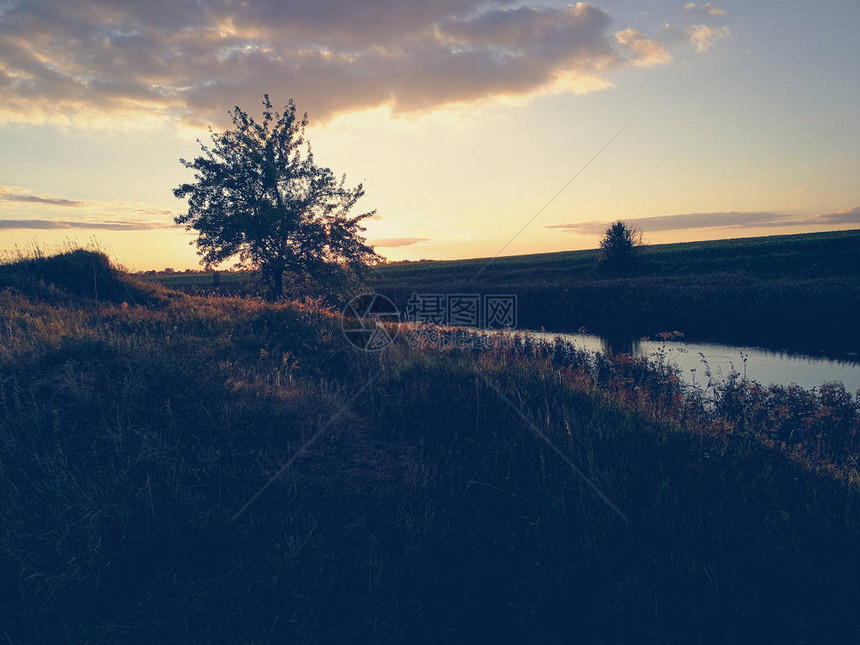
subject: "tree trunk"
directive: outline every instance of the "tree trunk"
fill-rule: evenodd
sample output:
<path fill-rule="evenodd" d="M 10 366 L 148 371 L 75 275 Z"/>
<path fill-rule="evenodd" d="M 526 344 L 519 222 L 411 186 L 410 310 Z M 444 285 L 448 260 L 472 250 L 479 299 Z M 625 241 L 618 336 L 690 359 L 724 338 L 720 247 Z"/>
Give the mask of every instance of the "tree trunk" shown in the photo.
<path fill-rule="evenodd" d="M 272 290 L 270 295 L 272 300 L 276 300 L 281 298 L 283 294 L 283 283 L 284 271 L 283 266 L 279 265 L 272 268 L 271 283 L 271 288 Z"/>

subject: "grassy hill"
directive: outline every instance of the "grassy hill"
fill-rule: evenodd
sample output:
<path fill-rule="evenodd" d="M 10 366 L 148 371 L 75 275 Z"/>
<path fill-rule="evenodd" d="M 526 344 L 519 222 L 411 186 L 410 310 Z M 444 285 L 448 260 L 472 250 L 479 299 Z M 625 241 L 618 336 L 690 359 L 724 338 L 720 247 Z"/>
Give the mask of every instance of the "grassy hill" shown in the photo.
<path fill-rule="evenodd" d="M 345 340 L 335 313 L 314 305 L 180 294 L 155 286 L 144 301 L 88 291 L 97 255 L 51 257 L 49 264 L 0 266 L 0 607 L 0 639 L 13 643 L 526 642 L 844 642 L 857 634 L 860 567 L 860 403 L 836 384 L 809 393 L 797 388 L 763 388 L 734 379 L 703 395 L 686 390 L 669 366 L 586 355 L 563 343 L 541 344 L 517 336 L 481 349 L 473 337 L 443 349 L 404 326 L 397 341 L 378 354 L 359 352 Z M 136 284 L 109 268 L 113 283 Z M 86 283 L 70 279 L 75 266 Z"/>
<path fill-rule="evenodd" d="M 40 255 L 0 265 L 0 288 L 56 302 L 74 302 L 93 301 L 124 302 L 134 304 L 143 304 L 151 301 L 164 291 L 146 282 L 121 273 L 111 263 L 104 253 L 78 249 L 60 255 L 45 257 Z"/>

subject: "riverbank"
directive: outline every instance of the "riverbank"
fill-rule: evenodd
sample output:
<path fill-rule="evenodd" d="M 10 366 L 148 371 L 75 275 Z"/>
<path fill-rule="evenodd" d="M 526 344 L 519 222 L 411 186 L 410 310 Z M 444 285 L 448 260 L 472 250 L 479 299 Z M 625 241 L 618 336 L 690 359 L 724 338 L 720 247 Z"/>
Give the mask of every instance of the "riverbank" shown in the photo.
<path fill-rule="evenodd" d="M 316 305 L 188 295 L 130 280 L 98 258 L 75 256 L 72 262 L 105 271 L 113 286 L 97 299 L 57 259 L 43 275 L 39 264 L 0 272 L 0 510 L 4 519 L 0 542 L 0 631 L 10 642 L 478 642 L 716 642 L 845 640 L 859 629 L 860 495 L 857 472 L 860 405 L 842 389 L 761 388 L 734 380 L 702 397 L 689 392 L 673 370 L 628 357 L 599 358 L 562 343 L 543 344 L 513 337 L 495 347 L 410 342 L 406 332 L 379 353 L 362 353 L 345 340 L 337 314 Z"/>
<path fill-rule="evenodd" d="M 685 384 L 705 389 L 710 382 L 724 381 L 734 373 L 765 386 L 775 384 L 784 386 L 797 385 L 805 389 L 813 389 L 833 381 L 841 382 L 849 392 L 860 392 L 860 356 L 850 355 L 834 358 L 823 355 L 813 355 L 796 352 L 775 351 L 753 346 L 740 346 L 711 343 L 698 343 L 670 337 L 665 339 L 636 339 L 622 346 L 613 346 L 608 338 L 587 334 L 560 334 L 545 332 L 529 332 L 537 338 L 551 341 L 558 336 L 584 350 L 611 354 L 626 353 L 633 357 L 668 361 L 678 370 L 678 374 Z"/>
<path fill-rule="evenodd" d="M 412 294 L 513 294 L 517 296 L 517 327 L 525 329 L 549 329 L 559 332 L 576 332 L 582 329 L 622 342 L 679 330 L 690 340 L 760 346 L 773 349 L 790 349 L 838 356 L 860 351 L 860 339 L 856 334 L 860 295 L 860 231 L 837 232 L 648 246 L 641 248 L 635 265 L 627 273 L 608 273 L 601 270 L 596 250 L 464 261 L 400 263 L 376 268 L 374 288 L 394 301 L 405 312 Z"/>

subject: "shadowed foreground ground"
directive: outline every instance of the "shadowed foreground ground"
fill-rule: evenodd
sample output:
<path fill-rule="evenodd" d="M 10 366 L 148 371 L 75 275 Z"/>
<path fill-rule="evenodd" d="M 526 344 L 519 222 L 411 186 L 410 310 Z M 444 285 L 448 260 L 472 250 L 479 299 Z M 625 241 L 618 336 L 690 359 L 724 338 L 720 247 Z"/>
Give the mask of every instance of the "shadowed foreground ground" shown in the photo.
<path fill-rule="evenodd" d="M 337 318 L 316 306 L 188 296 L 128 280 L 88 255 L 66 259 L 106 273 L 100 299 L 38 265 L 0 267 L 0 638 L 15 643 L 60 642 L 494 642 L 840 642 L 857 631 L 859 592 L 858 401 L 835 385 L 812 393 L 733 382 L 699 399 L 685 393 L 670 369 L 653 370 L 632 359 L 593 359 L 561 344 L 539 346 L 519 340 L 492 350 L 444 350 L 398 342 L 378 355 L 361 354 L 344 341 Z M 534 431 L 545 434 L 627 517 L 616 514 Z M 318 439 L 241 515 L 233 516 L 323 426 Z M 330 419 L 364 386 L 362 393 L 328 426 Z"/>

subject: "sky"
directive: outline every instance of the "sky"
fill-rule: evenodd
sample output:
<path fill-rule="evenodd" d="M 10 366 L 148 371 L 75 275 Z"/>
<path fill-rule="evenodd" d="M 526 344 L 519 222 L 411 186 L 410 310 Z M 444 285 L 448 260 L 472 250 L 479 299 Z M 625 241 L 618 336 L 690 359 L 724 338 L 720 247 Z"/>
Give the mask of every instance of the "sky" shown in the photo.
<path fill-rule="evenodd" d="M 595 248 L 608 223 L 620 218 L 643 230 L 645 243 L 656 243 L 860 228 L 860 59 L 856 41 L 860 10 L 857 0 L 689 2 L 610 0 L 582 3 L 457 0 L 150 0 L 0 0 L 0 254 L 94 244 L 130 270 L 199 267 L 192 235 L 172 222 L 185 208 L 172 189 L 191 177 L 178 160 L 198 155 L 197 139 L 230 126 L 227 113 L 235 104 L 259 116 L 264 92 L 279 106 L 292 98 L 310 120 L 308 131 L 317 161 L 367 191 L 357 208 L 378 213 L 367 225 L 366 237 L 388 260 L 465 258 Z"/>

